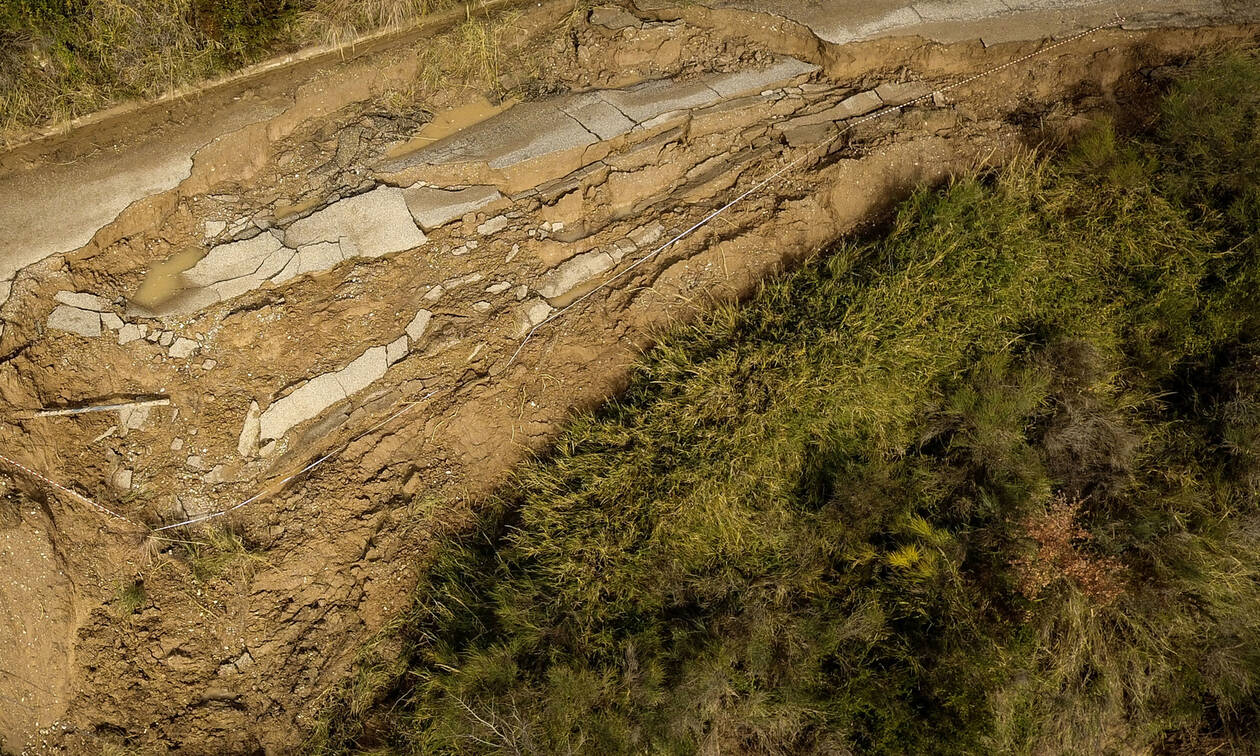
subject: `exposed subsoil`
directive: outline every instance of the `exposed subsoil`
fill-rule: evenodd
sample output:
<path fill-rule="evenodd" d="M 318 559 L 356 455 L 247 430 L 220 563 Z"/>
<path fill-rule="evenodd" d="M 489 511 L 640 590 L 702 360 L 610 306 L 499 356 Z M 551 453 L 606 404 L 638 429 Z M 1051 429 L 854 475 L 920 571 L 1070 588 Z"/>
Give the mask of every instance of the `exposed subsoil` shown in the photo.
<path fill-rule="evenodd" d="M 143 753 L 283 753 L 298 749 L 326 692 L 344 683 L 360 650 L 404 607 L 435 541 L 468 525 L 472 511 L 526 455 L 543 450 L 569 414 L 597 404 L 622 386 L 633 358 L 663 329 L 721 299 L 740 297 L 765 276 L 877 221 L 913 188 L 1007 159 L 1024 148 L 1057 143 L 1100 116 L 1141 127 L 1150 95 L 1172 67 L 1217 44 L 1256 42 L 1253 28 L 1101 32 L 932 100 L 857 126 L 845 137 L 538 332 L 509 366 L 523 332 L 518 291 L 575 256 L 637 237 L 621 266 L 550 303 L 560 307 L 837 132 L 830 121 L 785 129 L 783 124 L 885 83 L 915 81 L 937 89 L 1036 49 L 1039 43 L 990 46 L 894 39 L 832 47 L 783 19 L 688 6 L 640 13 L 639 26 L 611 29 L 553 2 L 500 18 L 498 63 L 431 72 L 415 47 L 392 51 L 334 73 L 304 118 L 243 129 L 199 155 L 192 175 L 176 190 L 120 218 L 84 249 L 23 270 L 3 311 L 6 327 L 0 345 L 0 395 L 12 410 L 0 423 L 0 450 L 127 518 L 117 521 L 8 467 L 0 466 L 0 632 L 0 735 L 5 751 L 100 753 L 121 745 Z M 612 143 L 599 162 L 431 232 L 426 245 L 389 256 L 347 260 L 326 271 L 252 291 L 191 314 L 145 319 L 127 305 L 153 267 L 171 256 L 204 254 L 208 221 L 249 222 L 259 234 L 382 184 L 372 168 L 435 117 L 480 95 L 489 102 L 541 100 L 573 90 L 768 66 L 780 54 L 823 66 L 808 81 L 723 107 L 665 118 L 652 134 Z M 309 380 L 399 336 L 422 305 L 434 314 L 423 341 L 368 388 L 291 431 L 264 455 L 240 452 L 241 423 L 252 401 L 265 407 Z M 161 343 L 75 336 L 44 325 L 58 291 L 91 292 L 111 300 L 120 316 L 197 342 L 194 356 L 174 359 Z M 50 417 L 21 416 L 17 410 L 102 404 L 154 395 L 171 399 L 139 419 L 108 412 Z M 226 508 L 270 486 L 271 494 L 205 525 L 148 533 L 148 527 Z M 282 488 L 274 483 L 332 451 L 328 461 Z M 484 236 L 476 227 L 502 212 L 508 227 Z M 343 90 L 366 86 L 353 66 L 376 70 L 372 86 L 350 97 Z M 360 437 L 366 430 L 415 401 L 408 413 Z M 420 297 L 437 283 L 446 294 L 428 305 Z M 224 546 L 224 526 L 241 540 Z"/>

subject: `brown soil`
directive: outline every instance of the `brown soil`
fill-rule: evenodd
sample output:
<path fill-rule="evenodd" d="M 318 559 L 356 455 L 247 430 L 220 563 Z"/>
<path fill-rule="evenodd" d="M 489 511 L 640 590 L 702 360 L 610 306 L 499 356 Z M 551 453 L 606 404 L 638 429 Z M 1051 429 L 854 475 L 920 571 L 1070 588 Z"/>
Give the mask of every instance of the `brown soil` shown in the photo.
<path fill-rule="evenodd" d="M 12 409 L 78 405 L 158 393 L 172 398 L 137 429 L 127 429 L 114 412 L 39 418 L 8 416 L 0 425 L 0 450 L 141 525 L 114 520 L 5 466 L 0 469 L 0 619 L 10 643 L 0 645 L 0 736 L 7 751 L 102 753 L 124 746 L 142 753 L 286 753 L 298 748 L 327 692 L 344 683 L 359 653 L 405 605 L 435 541 L 468 525 L 473 508 L 525 456 L 542 449 L 571 412 L 594 406 L 623 385 L 630 363 L 661 329 L 721 299 L 742 296 L 766 275 L 875 220 L 914 187 L 1004 160 L 1022 148 L 1060 139 L 1103 114 L 1139 125 L 1161 69 L 1216 44 L 1256 41 L 1254 28 L 1105 32 L 950 93 L 946 102 L 866 123 L 846 138 L 538 333 L 509 367 L 519 341 L 514 298 L 483 293 L 489 284 L 531 282 L 556 263 L 659 220 L 668 234 L 681 230 L 814 145 L 827 132 L 783 134 L 773 122 L 785 113 L 818 110 L 846 94 L 892 80 L 925 80 L 940 87 L 1033 50 L 1037 45 L 936 44 L 904 38 L 832 48 L 787 21 L 693 7 L 652 13 L 645 28 L 617 31 L 590 25 L 568 5 L 550 2 L 498 20 L 499 58 L 513 65 L 453 65 L 435 75 L 411 46 L 347 65 L 305 94 L 303 110 L 232 135 L 199 157 L 192 178 L 143 212 L 130 212 L 79 253 L 45 261 L 18 279 L 0 351 L 0 395 Z M 368 166 L 409 140 L 436 113 L 462 106 L 470 96 L 531 99 L 580 88 L 762 65 L 774 52 L 823 64 L 822 87 L 785 93 L 772 105 L 663 124 L 659 136 L 606 159 L 620 169 L 591 171 L 516 201 L 511 228 L 454 257 L 484 215 L 433 232 L 426 246 L 382 259 L 345 261 L 331 271 L 245 295 L 165 325 L 202 345 L 193 360 L 171 360 L 157 344 L 80 338 L 42 328 L 55 291 L 88 291 L 125 301 L 160 261 L 202 250 L 202 222 L 211 217 L 283 222 L 370 185 Z M 339 367 L 402 332 L 429 285 L 476 272 L 481 281 L 451 289 L 435 308 L 428 341 L 371 388 L 298 429 L 269 457 L 245 460 L 235 453 L 242 419 L 252 400 L 263 406 L 312 375 Z M 271 484 L 273 494 L 207 525 L 148 534 L 143 526 L 231 506 Z M 576 215 L 586 220 L 587 237 L 568 242 L 540 230 L 548 222 Z M 425 49 L 453 54 L 463 44 L 455 33 L 422 42 Z M 281 489 L 275 482 L 331 451 L 330 461 Z M 406 403 L 432 394 L 404 416 L 360 436 Z M 125 469 L 134 476 L 126 491 L 114 484 Z"/>

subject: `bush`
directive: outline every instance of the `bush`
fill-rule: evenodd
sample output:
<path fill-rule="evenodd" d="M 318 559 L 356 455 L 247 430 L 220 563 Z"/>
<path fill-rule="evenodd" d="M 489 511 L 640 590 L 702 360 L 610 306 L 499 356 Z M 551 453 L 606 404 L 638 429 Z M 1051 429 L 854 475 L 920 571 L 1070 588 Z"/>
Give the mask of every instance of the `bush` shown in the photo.
<path fill-rule="evenodd" d="M 844 246 L 765 286 L 749 303 L 723 308 L 671 334 L 643 359 L 626 393 L 568 427 L 549 457 L 526 466 L 467 538 L 449 545 L 422 584 L 403 636 L 409 668 L 367 708 L 361 689 L 353 704 L 375 723 L 371 734 L 334 704 L 314 750 L 377 747 L 408 753 L 718 753 L 1105 752 L 1126 750 L 1248 748 L 1260 735 L 1260 505 L 1255 494 L 1260 388 L 1252 373 L 1260 348 L 1251 296 L 1260 256 L 1242 233 L 1260 177 L 1244 161 L 1184 172 L 1204 141 L 1243 146 L 1260 126 L 1251 98 L 1260 92 L 1260 65 L 1250 56 L 1205 67 L 1173 94 L 1154 138 L 1125 140 L 1104 126 L 1058 162 L 1021 158 L 1005 169 L 918 194 L 905 203 L 886 239 Z M 1180 103 L 1200 79 L 1227 76 L 1239 95 L 1199 103 L 1191 116 Z M 1171 120 L 1200 117 L 1194 131 Z"/>

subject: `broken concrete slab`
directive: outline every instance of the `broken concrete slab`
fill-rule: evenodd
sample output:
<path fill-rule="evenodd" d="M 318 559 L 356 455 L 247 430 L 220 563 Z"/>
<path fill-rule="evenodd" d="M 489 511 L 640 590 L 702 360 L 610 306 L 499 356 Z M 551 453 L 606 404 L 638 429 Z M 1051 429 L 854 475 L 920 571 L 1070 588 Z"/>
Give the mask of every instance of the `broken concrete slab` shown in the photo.
<path fill-rule="evenodd" d="M 874 90 L 868 90 L 851 96 L 837 104 L 820 112 L 792 119 L 785 124 L 785 128 L 793 128 L 843 120 L 867 114 L 876 110 L 883 106 L 883 102 Z"/>
<path fill-rule="evenodd" d="M 80 292 L 58 291 L 54 296 L 55 301 L 77 308 L 97 312 L 106 312 L 109 308 L 109 303 L 103 298 L 92 294 Z"/>
<path fill-rule="evenodd" d="M 400 188 L 382 186 L 369 192 L 341 200 L 311 215 L 294 222 L 285 232 L 284 245 L 296 249 L 321 242 L 339 242 L 344 247 L 347 241 L 354 246 L 354 256 L 375 257 L 421 246 L 427 242 L 427 236 L 416 226 Z"/>
<path fill-rule="evenodd" d="M 281 438 L 288 430 L 305 421 L 316 417 L 332 405 L 354 394 L 383 377 L 388 366 L 386 346 L 376 346 L 368 349 L 360 356 L 339 370 L 316 376 L 288 395 L 274 402 L 259 416 L 259 439 L 266 440 Z"/>
<path fill-rule="evenodd" d="M 702 81 L 682 83 L 669 79 L 660 79 L 647 82 L 626 89 L 598 91 L 599 96 L 636 123 L 640 124 L 667 113 L 707 106 L 719 100 L 721 96 Z"/>
<path fill-rule="evenodd" d="M 85 337 L 92 337 L 99 336 L 101 332 L 101 321 L 99 313 L 63 304 L 57 306 L 50 314 L 47 320 L 47 327 L 76 334 Z"/>
<path fill-rule="evenodd" d="M 759 93 L 767 89 L 790 86 L 819 71 L 822 67 L 789 57 L 780 60 L 765 69 L 742 71 L 715 75 L 704 82 L 723 98 L 730 99 Z"/>
<path fill-rule="evenodd" d="M 432 313 L 425 309 L 420 309 L 404 330 L 413 342 L 418 342 L 423 336 L 432 318 Z"/>
<path fill-rule="evenodd" d="M 543 276 L 542 283 L 535 289 L 545 298 L 550 299 L 566 293 L 579 285 L 612 268 L 615 264 L 613 258 L 604 251 L 594 251 L 572 257 Z"/>
<path fill-rule="evenodd" d="M 458 190 L 448 190 L 425 186 L 413 186 L 403 191 L 404 200 L 415 222 L 425 231 L 430 231 L 461 218 L 468 213 L 474 212 L 503 198 L 502 194 L 493 186 L 473 186 Z"/>
<path fill-rule="evenodd" d="M 409 349 L 409 336 L 403 335 L 386 346 L 386 360 L 387 366 L 391 366 L 405 357 Z"/>
<path fill-rule="evenodd" d="M 255 274 L 266 260 L 285 246 L 278 239 L 270 234 L 261 234 L 247 240 L 219 245 L 212 248 L 209 253 L 184 273 L 185 280 L 193 286 L 206 287 L 217 283 Z"/>
<path fill-rule="evenodd" d="M 103 326 L 111 330 L 119 330 L 125 325 L 123 320 L 117 315 L 111 312 L 105 312 L 100 315 Z"/>
<path fill-rule="evenodd" d="M 576 95 L 561 101 L 558 105 L 562 111 L 579 122 L 583 127 L 603 140 L 607 140 L 628 132 L 636 124 L 627 115 L 604 99 L 596 91 Z"/>
<path fill-rule="evenodd" d="M 143 324 L 126 324 L 118 329 L 117 338 L 118 345 L 123 345 L 145 338 L 148 331 L 148 326 Z"/>

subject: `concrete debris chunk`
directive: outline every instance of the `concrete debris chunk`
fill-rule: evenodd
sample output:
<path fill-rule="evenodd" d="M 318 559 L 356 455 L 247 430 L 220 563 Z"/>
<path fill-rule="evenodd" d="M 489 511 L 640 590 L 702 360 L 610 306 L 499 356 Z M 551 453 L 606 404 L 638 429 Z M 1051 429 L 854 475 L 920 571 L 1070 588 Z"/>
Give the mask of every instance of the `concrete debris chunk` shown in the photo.
<path fill-rule="evenodd" d="M 170 331 L 162 331 L 158 340 L 159 345 L 163 347 L 169 347 L 174 342 L 175 336 L 174 332 Z"/>
<path fill-rule="evenodd" d="M 124 326 L 124 322 L 117 314 L 110 312 L 100 314 L 101 321 L 103 326 L 111 330 L 119 330 Z"/>
<path fill-rule="evenodd" d="M 372 191 L 336 202 L 320 211 L 293 223 L 285 232 L 285 246 L 295 249 L 321 242 L 341 242 L 344 248 L 347 239 L 353 246 L 355 256 L 376 257 L 421 246 L 427 242 L 427 237 L 417 226 L 409 210 L 401 189 L 381 185 Z"/>
<path fill-rule="evenodd" d="M 847 98 L 836 105 L 817 113 L 793 119 L 787 123 L 788 127 L 808 126 L 833 121 L 843 120 L 863 115 L 879 109 L 884 104 L 874 90 L 859 93 Z"/>
<path fill-rule="evenodd" d="M 53 296 L 57 302 L 77 308 L 98 312 L 103 312 L 109 310 L 109 303 L 101 297 L 87 293 L 63 291 L 59 291 Z"/>
<path fill-rule="evenodd" d="M 118 330 L 117 338 L 118 344 L 122 345 L 145 338 L 148 331 L 148 326 L 143 324 L 126 324 Z"/>
<path fill-rule="evenodd" d="M 485 293 L 494 294 L 500 294 L 512 288 L 512 284 L 509 282 L 501 282 L 488 286 L 484 291 Z"/>
<path fill-rule="evenodd" d="M 404 358 L 408 352 L 409 345 L 408 336 L 403 335 L 386 346 L 386 362 L 389 367 Z"/>
<path fill-rule="evenodd" d="M 248 459 L 257 455 L 258 451 L 260 431 L 260 407 L 256 401 L 251 401 L 238 440 L 237 450 L 241 457 Z"/>
<path fill-rule="evenodd" d="M 419 341 L 423 336 L 432 318 L 432 314 L 429 310 L 421 309 L 416 314 L 405 329 L 406 333 L 414 343 Z"/>
<path fill-rule="evenodd" d="M 544 276 L 542 282 L 536 289 L 545 298 L 550 299 L 561 295 L 596 276 L 612 268 L 615 263 L 610 255 L 601 251 L 593 251 L 573 257 L 561 264 Z"/>
<path fill-rule="evenodd" d="M 184 273 L 185 280 L 194 287 L 205 287 L 220 282 L 252 275 L 257 272 L 264 260 L 284 246 L 272 234 L 261 234 L 250 239 L 215 246 L 195 265 Z"/>
<path fill-rule="evenodd" d="M 665 230 L 663 223 L 657 221 L 647 224 L 645 224 L 631 231 L 627 237 L 635 246 L 641 248 L 653 244 L 663 237 Z"/>
<path fill-rule="evenodd" d="M 474 186 L 459 190 L 447 190 L 424 186 L 414 186 L 402 191 L 405 203 L 415 222 L 426 231 L 431 231 L 441 226 L 459 219 L 468 213 L 474 212 L 501 199 L 503 195 L 493 186 Z"/>
<path fill-rule="evenodd" d="M 278 439 L 293 427 L 320 414 L 330 406 L 356 393 L 385 375 L 387 367 L 387 348 L 383 346 L 370 347 L 360 356 L 340 370 L 320 375 L 310 380 L 288 395 L 272 403 L 260 416 L 260 439 Z"/>
<path fill-rule="evenodd" d="M 720 74 L 705 80 L 706 84 L 724 98 L 729 99 L 760 93 L 770 90 L 780 89 L 801 77 L 808 76 L 820 70 L 818 66 L 791 57 L 782 59 L 765 69 L 756 69 Z"/>
<path fill-rule="evenodd" d="M 146 424 L 149 418 L 151 410 L 151 406 L 147 405 L 140 405 L 132 407 L 126 407 L 119 410 L 119 417 L 121 425 L 126 429 L 131 430 L 139 430 Z"/>
<path fill-rule="evenodd" d="M 112 483 L 116 489 L 126 492 L 131 489 L 133 481 L 133 470 L 124 468 L 116 471 L 112 478 Z"/>
<path fill-rule="evenodd" d="M 505 215 L 499 215 L 484 222 L 478 225 L 476 229 L 479 234 L 484 236 L 493 234 L 503 230 L 509 225 L 510 221 Z"/>
<path fill-rule="evenodd" d="M 427 301 L 432 302 L 436 302 L 441 298 L 445 291 L 442 285 L 439 284 L 432 287 L 427 291 L 423 298 Z"/>
<path fill-rule="evenodd" d="M 625 133 L 634 127 L 635 122 L 595 92 L 574 95 L 559 102 L 558 107 L 565 113 L 580 123 L 583 127 L 603 140 L 608 140 Z"/>
<path fill-rule="evenodd" d="M 181 359 L 191 357 L 199 348 L 199 344 L 194 340 L 183 337 L 177 337 L 169 348 L 168 353 L 171 358 Z"/>
<path fill-rule="evenodd" d="M 63 304 L 56 307 L 50 314 L 47 320 L 48 328 L 64 331 L 87 337 L 95 337 L 101 334 L 101 319 L 97 312 L 82 309 Z"/>
<path fill-rule="evenodd" d="M 494 306 L 488 301 L 483 300 L 474 303 L 472 306 L 475 311 L 483 314 L 490 311 Z"/>
<path fill-rule="evenodd" d="M 523 338 L 531 329 L 545 321 L 554 309 L 550 304 L 541 299 L 533 299 L 517 305 L 517 325 L 516 338 Z"/>

